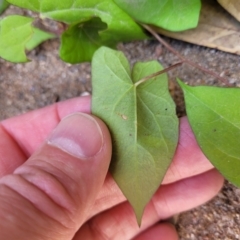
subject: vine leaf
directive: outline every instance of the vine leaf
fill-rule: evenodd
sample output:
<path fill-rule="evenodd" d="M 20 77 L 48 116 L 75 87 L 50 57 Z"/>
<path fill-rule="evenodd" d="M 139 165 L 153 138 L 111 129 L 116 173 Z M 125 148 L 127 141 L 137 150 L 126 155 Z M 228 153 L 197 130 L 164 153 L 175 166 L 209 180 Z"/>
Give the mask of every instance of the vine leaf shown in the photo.
<path fill-rule="evenodd" d="M 20 0 L 22 1 L 16 0 L 6 0 L 10 3 L 21 8 L 25 8 L 33 11 L 39 11 L 40 9 L 40 3 L 43 1 L 41 0 L 30 0 L 32 1 L 26 0 Z"/>
<path fill-rule="evenodd" d="M 125 0 L 114 0 L 117 4 L 119 6 L 126 12 L 131 16 L 138 21 L 143 23 L 150 24 L 163 28 L 170 31 L 180 31 L 196 27 L 198 23 L 199 16 L 201 7 L 201 0 L 177 0 L 179 1 L 171 0 L 163 0 L 159 1 L 153 0 L 137 0 L 133 1 Z"/>
<path fill-rule="evenodd" d="M 99 31 L 103 30 L 107 28 L 107 23 L 102 22 L 100 18 L 92 18 L 92 19 L 83 23 L 79 24 L 71 25 L 68 30 L 63 33 L 62 38 L 60 50 L 60 57 L 66 62 L 73 63 L 77 63 L 80 61 L 90 61 L 92 56 L 97 49 L 104 43 L 99 35 Z M 107 45 L 111 45 L 111 43 L 106 43 Z"/>
<path fill-rule="evenodd" d="M 207 86 L 191 87 L 186 85 L 180 81 L 178 81 L 183 91 L 186 105 L 187 115 L 191 126 L 198 143 L 203 152 L 216 168 L 222 173 L 224 177 L 237 186 L 240 187 L 240 149 L 239 145 L 240 135 L 240 113 L 239 109 L 240 103 L 240 89 L 236 88 L 205 87 Z"/>
<path fill-rule="evenodd" d="M 77 63 L 91 60 L 94 50 L 103 45 L 113 47 L 119 42 L 126 42 L 134 40 L 139 40 L 146 39 L 147 37 L 141 27 L 126 13 L 122 10 L 111 0 L 61 0 L 61 4 L 56 0 L 48 1 L 50 0 L 34 0 L 33 2 L 25 0 L 10 0 L 8 1 L 17 6 L 40 12 L 40 16 L 43 18 L 48 18 L 65 23 L 70 25 L 66 32 L 62 35 L 62 42 L 60 52 L 61 59 L 71 63 Z M 98 20 L 97 27 L 92 24 L 97 22 Z M 91 40 L 88 36 L 93 37 Z"/>
<path fill-rule="evenodd" d="M 27 43 L 31 38 L 33 32 L 31 24 L 32 24 L 33 19 L 28 17 L 17 16 L 13 15 L 5 18 L 0 21 L 0 57 L 12 62 L 27 62 L 28 60 L 25 53 L 25 47 Z"/>
<path fill-rule="evenodd" d="M 92 63 L 92 83 L 93 87 L 92 108 L 92 112 L 103 120 L 108 126 L 112 135 L 113 147 L 113 153 L 110 171 L 113 177 L 124 194 L 134 209 L 139 225 L 140 225 L 144 209 L 147 204 L 159 186 L 168 168 L 174 154 L 178 139 L 178 119 L 175 112 L 175 105 L 168 91 L 168 82 L 166 73 L 138 85 L 138 80 L 162 69 L 161 65 L 156 61 L 135 64 L 131 73 L 129 64 L 123 53 L 102 46 L 94 55 Z"/>
<path fill-rule="evenodd" d="M 0 14 L 1 14 L 7 9 L 10 4 L 5 0 L 0 0 Z"/>
<path fill-rule="evenodd" d="M 188 30 L 183 32 L 175 32 L 167 31 L 161 28 L 155 28 L 156 31 L 166 36 L 195 44 L 212 48 L 220 49 L 220 50 L 240 55 L 240 47 L 239 43 L 240 35 L 240 23 L 236 19 L 232 17 L 218 4 L 216 0 L 202 0 L 202 5 L 200 17 L 199 22 L 197 28 Z M 225 3 L 230 2 L 224 0 Z M 236 2 L 240 3 L 240 1 Z M 237 15 L 240 16 L 240 14 Z"/>
<path fill-rule="evenodd" d="M 26 55 L 25 50 L 31 50 L 42 42 L 48 39 L 55 37 L 53 34 L 47 33 L 43 31 L 32 26 L 33 19 L 28 17 L 12 15 L 5 18 L 0 21 L 0 57 L 11 62 L 18 63 L 23 63 L 29 61 Z"/>
<path fill-rule="evenodd" d="M 108 25 L 108 28 L 100 33 L 100 35 L 104 41 L 109 40 L 109 37 L 113 41 L 119 41 L 120 38 L 122 42 L 123 41 L 129 41 L 135 39 L 144 39 L 147 37 L 143 32 L 142 28 L 127 14 L 123 11 L 111 0 L 87 0 L 89 1 L 81 0 L 62 0 L 60 5 L 58 0 L 55 0 L 52 1 L 44 0 L 41 3 L 41 7 L 40 11 L 42 16 L 51 18 L 51 19 L 64 22 L 68 24 L 73 24 L 86 22 L 94 17 L 98 17 L 105 23 Z"/>
<path fill-rule="evenodd" d="M 33 32 L 33 33 L 30 40 L 27 43 L 25 47 L 26 47 L 26 50 L 30 51 L 37 47 L 38 45 L 47 40 L 52 39 L 56 37 L 54 34 L 43 31 L 37 28 L 32 27 L 34 28 L 32 28 Z"/>

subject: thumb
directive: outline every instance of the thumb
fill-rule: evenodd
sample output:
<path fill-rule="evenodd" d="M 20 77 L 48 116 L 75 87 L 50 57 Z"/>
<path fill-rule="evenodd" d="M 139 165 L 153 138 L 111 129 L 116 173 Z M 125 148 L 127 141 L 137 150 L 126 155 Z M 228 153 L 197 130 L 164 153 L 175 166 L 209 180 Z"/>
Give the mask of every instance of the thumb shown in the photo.
<path fill-rule="evenodd" d="M 107 128 L 102 121 L 97 118 L 87 114 L 77 113 L 64 118 L 49 137 L 47 142 L 21 166 L 15 170 L 13 174 L 3 177 L 0 181 L 0 219 L 1 239 L 7 240 L 12 239 L 27 239 L 36 240 L 34 239 L 51 240 L 72 239 L 75 233 L 88 216 L 90 208 L 93 204 L 106 176 L 110 161 L 111 155 L 111 142 L 109 133 Z"/>

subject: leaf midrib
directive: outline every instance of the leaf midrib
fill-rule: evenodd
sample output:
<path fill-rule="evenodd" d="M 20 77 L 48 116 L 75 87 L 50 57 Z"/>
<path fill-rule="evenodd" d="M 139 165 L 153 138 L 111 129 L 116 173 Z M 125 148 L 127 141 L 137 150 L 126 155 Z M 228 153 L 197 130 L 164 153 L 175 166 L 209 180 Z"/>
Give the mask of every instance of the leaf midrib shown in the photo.
<path fill-rule="evenodd" d="M 165 138 L 162 136 L 164 136 L 161 128 L 154 114 L 144 101 L 142 99 L 138 94 L 138 98 L 143 104 L 143 106 L 144 104 L 146 108 L 150 113 L 152 115 L 155 122 L 158 127 L 159 131 L 161 134 L 164 141 L 164 143 L 166 147 L 167 151 L 169 151 L 169 149 L 166 142 Z"/>
<path fill-rule="evenodd" d="M 48 15 L 57 14 L 55 13 L 60 14 L 66 14 L 66 12 L 73 11 L 79 12 L 83 12 L 90 11 L 96 14 L 96 13 L 100 15 L 100 16 L 105 15 L 111 18 L 112 18 L 112 15 L 110 13 L 103 11 L 100 10 L 95 8 L 68 8 L 70 9 L 65 9 L 50 11 L 42 12 L 41 15 Z"/>

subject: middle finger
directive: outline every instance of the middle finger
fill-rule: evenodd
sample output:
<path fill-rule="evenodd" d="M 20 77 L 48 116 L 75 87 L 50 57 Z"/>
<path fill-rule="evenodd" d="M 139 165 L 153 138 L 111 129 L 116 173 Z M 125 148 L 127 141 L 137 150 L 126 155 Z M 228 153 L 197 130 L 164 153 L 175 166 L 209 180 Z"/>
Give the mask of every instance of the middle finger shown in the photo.
<path fill-rule="evenodd" d="M 201 204 L 207 201 L 217 194 L 223 184 L 223 177 L 214 169 L 197 176 L 185 179 L 174 183 L 161 186 L 153 197 L 151 201 L 146 208 L 142 222 L 141 228 L 138 227 L 136 219 L 132 209 L 128 202 L 124 202 L 97 215 L 85 223 L 75 236 L 74 240 L 87 239 L 89 240 L 94 239 L 109 239 L 113 240 L 130 239 L 159 221 L 170 217 L 175 214 L 188 210 Z"/>

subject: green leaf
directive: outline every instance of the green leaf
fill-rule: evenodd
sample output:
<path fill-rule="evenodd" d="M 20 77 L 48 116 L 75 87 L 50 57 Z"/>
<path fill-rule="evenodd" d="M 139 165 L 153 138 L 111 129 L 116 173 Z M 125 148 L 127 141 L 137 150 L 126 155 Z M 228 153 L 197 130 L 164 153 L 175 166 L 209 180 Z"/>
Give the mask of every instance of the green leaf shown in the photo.
<path fill-rule="evenodd" d="M 59 1 L 55 1 L 43 0 L 41 4 L 41 12 L 43 16 L 51 18 L 58 21 L 62 21 L 68 24 L 74 24 L 78 23 L 85 22 L 93 17 L 99 17 L 104 22 L 108 25 L 108 30 L 101 32 L 104 41 L 109 38 L 118 40 L 120 36 L 123 41 L 127 41 L 135 39 L 143 39 L 147 37 L 143 32 L 141 28 L 123 11 L 111 0 L 70 0 L 62 0 L 60 5 Z"/>
<path fill-rule="evenodd" d="M 203 152 L 212 163 L 224 176 L 224 177 L 237 186 L 240 187 L 240 114 L 239 108 L 240 104 L 240 88 L 234 88 L 206 87 L 207 86 L 192 87 L 188 86 L 179 81 L 180 86 L 183 90 L 186 105 L 187 115 L 197 141 Z"/>
<path fill-rule="evenodd" d="M 27 62 L 28 60 L 25 53 L 25 47 L 27 43 L 31 38 L 33 33 L 32 26 L 31 26 L 33 19 L 28 17 L 16 16 L 8 16 L 0 21 L 0 57 L 12 62 Z"/>
<path fill-rule="evenodd" d="M 40 12 L 42 17 L 46 17 L 58 21 L 63 22 L 70 25 L 67 31 L 62 35 L 62 43 L 60 53 L 61 58 L 67 62 L 74 63 L 82 62 L 91 60 L 94 50 L 103 45 L 111 47 L 116 46 L 117 43 L 122 41 L 126 42 L 134 40 L 141 40 L 147 38 L 142 29 L 130 16 L 123 11 L 111 0 L 64 0 L 60 1 L 54 0 L 51 1 L 47 0 L 36 0 L 32 1 L 20 0 L 10 0 L 11 3 L 17 6 L 26 8 Z M 95 27 L 93 23 L 97 24 Z M 77 51 L 76 53 L 73 49 Z"/>
<path fill-rule="evenodd" d="M 42 1 L 41 10 L 43 16 L 51 18 L 55 20 L 64 22 L 71 25 L 67 31 L 62 35 L 62 43 L 60 52 L 61 58 L 68 62 L 73 63 L 83 62 L 91 60 L 93 54 L 96 49 L 103 45 L 111 47 L 116 45 L 119 41 L 129 41 L 146 38 L 146 36 L 140 26 L 139 26 L 111 0 L 99 1 L 101 0 L 92 0 L 88 1 L 82 0 L 75 1 L 63 0 L 60 5 L 58 1 Z M 76 49 L 76 52 L 72 51 Z"/>
<path fill-rule="evenodd" d="M 153 0 L 136 0 L 132 1 L 126 0 L 114 0 L 122 9 L 135 19 L 140 22 L 148 24 L 152 24 L 165 29 L 172 31 L 180 31 L 196 27 L 198 23 L 199 16 L 201 7 L 201 0 L 163 0 L 159 1 Z"/>
<path fill-rule="evenodd" d="M 92 18 L 92 19 L 83 23 L 79 24 L 71 25 L 68 30 L 63 33 L 62 37 L 62 41 L 60 49 L 60 57 L 66 62 L 73 63 L 77 63 L 86 61 L 90 61 L 95 51 L 102 45 L 106 44 L 111 46 L 111 43 L 105 43 L 99 35 L 99 32 L 107 28 L 107 24 L 103 23 L 100 18 Z"/>
<path fill-rule="evenodd" d="M 33 11 L 39 11 L 40 9 L 40 5 L 42 1 L 43 0 L 7 0 L 8 2 L 21 8 L 25 8 Z"/>
<path fill-rule="evenodd" d="M 159 186 L 168 168 L 175 151 L 178 139 L 178 120 L 175 113 L 175 105 L 168 91 L 168 82 L 166 74 L 154 78 L 144 83 L 139 84 L 138 81 L 144 77 L 162 69 L 161 65 L 156 61 L 135 64 L 132 73 L 128 62 L 125 56 L 121 52 L 115 51 L 105 47 L 101 47 L 94 55 L 92 65 L 92 83 L 93 87 L 92 110 L 93 114 L 101 118 L 108 126 L 112 135 L 113 147 L 113 155 L 110 170 L 116 182 L 134 209 L 139 225 L 145 207 Z"/>
<path fill-rule="evenodd" d="M 7 9 L 10 4 L 5 0 L 0 0 L 0 14 L 1 14 Z"/>
<path fill-rule="evenodd" d="M 47 40 L 52 39 L 56 37 L 54 34 L 43 31 L 37 28 L 33 28 L 35 27 L 31 28 L 33 29 L 33 34 L 31 38 L 26 44 L 25 49 L 26 47 L 26 50 L 30 51 L 36 47 L 43 42 Z"/>

